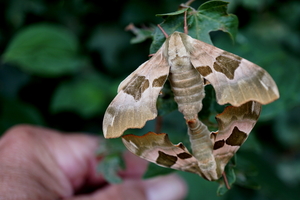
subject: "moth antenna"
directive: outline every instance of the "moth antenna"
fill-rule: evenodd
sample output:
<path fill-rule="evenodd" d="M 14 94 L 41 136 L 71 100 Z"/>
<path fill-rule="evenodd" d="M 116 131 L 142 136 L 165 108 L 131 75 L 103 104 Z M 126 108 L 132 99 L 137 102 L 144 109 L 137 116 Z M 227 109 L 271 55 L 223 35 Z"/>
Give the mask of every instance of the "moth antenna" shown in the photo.
<path fill-rule="evenodd" d="M 229 190 L 230 189 L 230 185 L 229 185 L 227 177 L 225 172 L 225 170 L 222 174 L 224 181 L 225 184 L 227 189 Z"/>
<path fill-rule="evenodd" d="M 156 119 L 155 130 L 156 133 L 161 133 L 161 130 L 163 118 L 162 116 L 158 116 Z"/>
<path fill-rule="evenodd" d="M 187 34 L 188 34 L 188 30 L 187 19 L 187 11 L 185 11 L 184 14 L 184 33 Z"/>
<path fill-rule="evenodd" d="M 167 39 L 169 36 L 159 24 L 157 25 L 158 27 L 162 32 Z"/>

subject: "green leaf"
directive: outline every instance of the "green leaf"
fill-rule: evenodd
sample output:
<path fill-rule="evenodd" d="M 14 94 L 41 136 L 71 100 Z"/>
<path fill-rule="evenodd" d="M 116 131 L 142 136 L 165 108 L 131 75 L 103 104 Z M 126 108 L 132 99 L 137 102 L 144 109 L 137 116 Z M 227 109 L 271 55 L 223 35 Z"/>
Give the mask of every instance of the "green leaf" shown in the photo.
<path fill-rule="evenodd" d="M 183 32 L 184 22 L 184 15 L 183 13 L 186 9 L 187 13 L 188 34 L 192 37 L 210 44 L 212 44 L 209 34 L 212 31 L 216 31 L 220 30 L 229 34 L 232 39 L 236 36 L 238 24 L 238 20 L 236 16 L 232 14 L 227 14 L 227 6 L 228 2 L 222 1 L 208 1 L 200 6 L 197 11 L 190 7 L 176 12 L 164 14 L 160 14 L 159 16 L 164 16 L 166 17 L 163 23 L 160 24 L 166 33 L 171 34 L 176 31 Z M 165 40 L 165 37 L 159 28 L 156 28 L 154 35 L 154 39 L 152 44 L 150 48 L 150 53 L 155 53 L 161 46 Z"/>
<path fill-rule="evenodd" d="M 220 30 L 229 34 L 232 40 L 234 39 L 237 33 L 238 29 L 238 19 L 236 15 L 227 13 L 227 8 L 228 2 L 222 1 L 209 1 L 203 4 L 198 8 L 199 14 L 192 16 L 195 17 L 195 23 L 201 22 L 201 24 L 195 24 L 195 28 L 200 29 L 202 33 L 203 32 L 206 32 L 206 35 L 202 34 L 197 34 L 195 38 L 200 40 L 205 41 L 202 37 L 205 38 L 208 34 L 209 36 L 209 32 L 214 31 Z M 208 37 L 207 40 L 211 40 Z"/>
<path fill-rule="evenodd" d="M 97 152 L 100 159 L 100 161 L 98 165 L 97 166 L 97 171 L 101 173 L 104 177 L 106 181 L 107 181 L 111 184 L 117 184 L 122 182 L 122 180 L 118 173 L 120 170 L 125 168 L 125 164 L 122 155 L 123 155 L 124 147 L 122 143 L 120 138 L 116 138 L 118 139 L 102 140 L 100 142 L 98 151 Z"/>
<path fill-rule="evenodd" d="M 98 74 L 92 73 L 87 74 L 74 80 L 64 82 L 59 85 L 54 94 L 51 104 L 51 112 L 57 113 L 63 111 L 71 111 L 76 112 L 82 116 L 88 118 L 93 116 L 104 111 L 105 106 L 106 107 L 108 99 L 110 93 L 116 93 L 111 91 L 110 86 L 111 86 L 106 78 Z"/>
<path fill-rule="evenodd" d="M 101 173 L 104 177 L 106 181 L 107 181 L 111 184 L 115 184 L 122 183 L 122 179 L 120 177 L 117 173 L 121 168 L 120 169 L 121 158 L 117 156 L 108 156 L 101 160 L 97 167 L 97 171 Z"/>
<path fill-rule="evenodd" d="M 21 69 L 32 74 L 43 76 L 49 76 L 53 77 L 77 71 L 82 66 L 84 61 L 78 57 L 77 53 L 78 49 L 78 42 L 75 36 L 65 28 L 56 25 L 48 24 L 34 24 L 18 32 L 9 44 L 3 55 L 3 60 L 6 62 L 17 64 Z"/>

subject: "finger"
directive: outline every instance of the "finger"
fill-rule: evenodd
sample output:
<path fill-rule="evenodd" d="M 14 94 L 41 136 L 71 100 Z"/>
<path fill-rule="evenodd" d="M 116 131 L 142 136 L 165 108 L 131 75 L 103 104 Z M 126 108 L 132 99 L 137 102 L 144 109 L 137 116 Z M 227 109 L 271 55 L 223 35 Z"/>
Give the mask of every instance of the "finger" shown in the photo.
<path fill-rule="evenodd" d="M 54 146 L 49 147 L 62 170 L 69 179 L 73 187 L 77 189 L 84 184 L 100 184 L 104 182 L 104 180 L 102 176 L 96 172 L 97 161 L 96 158 L 96 152 L 98 145 L 99 138 L 85 134 L 66 134 L 62 136 L 60 142 L 56 142 Z"/>
<path fill-rule="evenodd" d="M 146 191 L 147 200 L 183 200 L 187 193 L 187 186 L 183 179 L 176 175 L 177 174 L 173 174 L 171 175 L 158 177 L 156 178 L 150 179 L 146 182 L 145 182 L 147 190 Z"/>
<path fill-rule="evenodd" d="M 12 195 L 9 191 L 12 187 L 14 190 L 13 195 L 16 196 L 20 195 L 29 199 L 37 199 L 36 196 L 46 196 L 52 199 L 56 196 L 70 196 L 73 192 L 71 186 L 65 175 L 61 171 L 59 167 L 47 149 L 45 143 L 47 143 L 50 134 L 47 134 L 48 130 L 46 130 L 26 125 L 20 125 L 12 128 L 4 134 L 0 141 L 0 171 L 2 175 L 0 185 L 1 185 L 0 190 L 1 195 L 5 198 L 5 195 Z"/>
<path fill-rule="evenodd" d="M 74 197 L 67 200 L 105 200 L 109 199 L 118 200 L 136 200 L 134 199 L 141 200 L 180 200 L 184 198 L 187 191 L 185 183 L 178 176 L 174 175 L 170 175 L 168 176 L 164 176 L 151 179 L 143 181 L 131 180 L 124 181 L 122 184 L 116 185 L 111 185 L 90 195 L 85 195 Z"/>
<path fill-rule="evenodd" d="M 119 174 L 122 178 L 127 179 L 141 179 L 145 172 L 146 172 L 148 165 L 148 161 L 145 160 L 135 155 L 128 151 L 125 151 L 123 158 L 124 156 L 124 158 L 126 169 L 122 171 L 119 172 Z"/>
<path fill-rule="evenodd" d="M 96 137 L 85 134 L 64 134 L 58 131 L 47 128 L 25 125 L 20 125 L 10 128 L 1 139 L 0 142 L 1 155 L 4 155 L 10 158 L 5 160 L 5 164 L 9 162 L 16 166 L 16 170 L 25 174 L 40 174 L 34 178 L 41 180 L 32 179 L 32 181 L 40 182 L 58 192 L 67 195 L 71 194 L 84 184 L 88 184 L 92 180 L 94 184 L 98 185 L 104 182 L 104 178 L 96 173 L 96 150 L 98 146 L 98 138 Z M 17 165 L 21 165 L 23 167 L 18 167 Z M 22 165 L 18 163 L 22 161 Z"/>

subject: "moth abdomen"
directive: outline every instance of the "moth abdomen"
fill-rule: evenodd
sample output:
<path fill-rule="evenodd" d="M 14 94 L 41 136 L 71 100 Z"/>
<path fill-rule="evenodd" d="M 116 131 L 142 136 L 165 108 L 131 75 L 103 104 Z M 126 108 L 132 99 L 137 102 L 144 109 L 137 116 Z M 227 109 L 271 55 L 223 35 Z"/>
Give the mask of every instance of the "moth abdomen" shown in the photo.
<path fill-rule="evenodd" d="M 212 148 L 213 148 L 213 144 L 210 138 L 210 132 L 205 124 L 204 124 L 197 118 L 195 118 L 195 119 L 187 121 L 188 128 L 188 132 L 194 157 L 199 160 L 201 160 L 198 165 L 202 173 L 202 176 L 208 180 L 217 180 L 220 176 L 221 175 L 217 173 L 217 167 L 213 153 Z"/>
<path fill-rule="evenodd" d="M 210 147 L 207 149 L 212 149 L 213 145 L 211 140 L 210 137 L 210 132 L 205 124 L 204 124 L 197 118 L 195 118 L 195 119 L 187 121 L 188 129 L 188 133 L 191 141 L 191 145 L 194 146 L 203 146 Z M 195 148 L 202 152 L 208 148 Z M 195 151 L 194 154 L 197 154 Z M 212 153 L 212 151 L 209 152 Z"/>
<path fill-rule="evenodd" d="M 205 96 L 204 89 L 203 79 L 199 73 L 195 69 L 191 64 L 184 66 L 180 66 L 172 65 L 170 71 L 169 79 L 174 95 L 174 99 L 178 105 L 178 109 L 184 116 L 186 120 L 194 119 L 202 108 L 202 100 Z M 183 70 L 177 70 L 181 68 Z"/>

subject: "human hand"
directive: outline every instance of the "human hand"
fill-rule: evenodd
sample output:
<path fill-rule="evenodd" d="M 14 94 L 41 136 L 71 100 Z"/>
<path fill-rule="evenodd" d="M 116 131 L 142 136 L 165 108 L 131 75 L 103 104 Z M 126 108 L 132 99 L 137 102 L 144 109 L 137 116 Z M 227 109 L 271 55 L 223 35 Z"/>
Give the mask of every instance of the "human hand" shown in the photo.
<path fill-rule="evenodd" d="M 54 130 L 26 125 L 19 125 L 8 130 L 3 136 L 0 141 L 0 199 L 28 199 L 33 200 L 37 199 L 50 200 L 60 199 L 77 200 L 90 200 L 94 199 L 103 200 L 121 200 L 125 199 L 132 200 L 178 200 L 183 198 L 186 193 L 186 187 L 183 181 L 179 177 L 172 175 L 145 180 L 141 180 L 141 176 L 145 171 L 147 167 L 147 162 L 129 153 L 125 153 L 126 170 L 119 173 L 125 181 L 121 184 L 115 185 L 108 185 L 105 181 L 102 176 L 96 173 L 96 162 L 95 152 L 98 146 L 98 138 L 84 134 L 63 134 Z M 84 186 L 98 188 L 90 194 L 79 194 Z"/>

